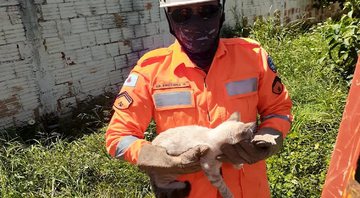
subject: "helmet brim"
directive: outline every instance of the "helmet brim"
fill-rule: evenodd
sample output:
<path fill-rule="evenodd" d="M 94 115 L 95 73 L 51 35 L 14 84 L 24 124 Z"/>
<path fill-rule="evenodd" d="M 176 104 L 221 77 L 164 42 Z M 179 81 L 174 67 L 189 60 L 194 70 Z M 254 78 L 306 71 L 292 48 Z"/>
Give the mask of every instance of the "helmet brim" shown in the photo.
<path fill-rule="evenodd" d="M 193 0 L 195 1 L 180 2 L 168 3 L 164 4 L 160 4 L 160 7 L 164 7 L 162 8 L 169 7 L 179 6 L 183 5 L 194 4 L 206 2 L 217 1 L 215 0 Z"/>

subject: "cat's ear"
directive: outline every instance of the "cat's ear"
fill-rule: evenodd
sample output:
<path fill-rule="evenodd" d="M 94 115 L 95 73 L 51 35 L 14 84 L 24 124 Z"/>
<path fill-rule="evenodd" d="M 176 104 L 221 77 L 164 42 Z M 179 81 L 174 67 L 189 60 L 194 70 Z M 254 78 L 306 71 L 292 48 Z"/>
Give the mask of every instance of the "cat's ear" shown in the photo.
<path fill-rule="evenodd" d="M 250 131 L 254 133 L 256 130 L 257 126 L 256 122 L 247 122 L 249 123 L 245 123 L 245 127 L 247 131 Z"/>
<path fill-rule="evenodd" d="M 232 113 L 228 120 L 229 121 L 241 121 L 241 116 L 239 112 L 235 112 L 233 113 Z"/>

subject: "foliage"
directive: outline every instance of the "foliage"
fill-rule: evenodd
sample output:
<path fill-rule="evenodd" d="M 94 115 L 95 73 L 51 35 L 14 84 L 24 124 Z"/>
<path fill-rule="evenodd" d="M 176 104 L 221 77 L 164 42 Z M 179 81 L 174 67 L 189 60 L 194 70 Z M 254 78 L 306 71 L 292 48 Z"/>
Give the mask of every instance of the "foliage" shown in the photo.
<path fill-rule="evenodd" d="M 330 66 L 335 70 L 333 71 L 340 73 L 342 77 L 350 83 L 354 72 L 358 54 L 360 53 L 360 0 L 350 0 L 345 3 L 344 10 L 346 14 L 343 15 L 339 21 L 334 21 L 330 19 L 322 26 L 319 30 L 324 36 L 329 44 L 328 55 L 321 58 L 324 60 L 329 59 L 333 61 Z"/>

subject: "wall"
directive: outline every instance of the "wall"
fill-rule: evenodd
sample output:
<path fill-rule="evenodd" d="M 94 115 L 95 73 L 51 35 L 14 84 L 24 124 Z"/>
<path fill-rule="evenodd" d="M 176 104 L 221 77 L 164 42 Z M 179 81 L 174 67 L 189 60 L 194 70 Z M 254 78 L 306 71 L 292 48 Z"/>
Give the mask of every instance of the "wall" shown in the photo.
<path fill-rule="evenodd" d="M 66 115 L 83 100 L 91 96 L 96 96 L 108 91 L 116 93 L 132 67 L 144 53 L 152 49 L 172 43 L 172 37 L 168 34 L 167 25 L 163 10 L 159 8 L 158 0 L 11 0 L 0 0 L 0 127 L 21 126 L 27 122 L 52 113 L 59 115 Z M 305 8 L 311 0 L 227 0 L 227 23 L 233 23 L 231 9 L 235 6 L 238 14 L 248 17 L 250 22 L 257 16 L 267 16 L 277 9 L 281 11 L 283 15 L 295 19 L 304 14 Z"/>

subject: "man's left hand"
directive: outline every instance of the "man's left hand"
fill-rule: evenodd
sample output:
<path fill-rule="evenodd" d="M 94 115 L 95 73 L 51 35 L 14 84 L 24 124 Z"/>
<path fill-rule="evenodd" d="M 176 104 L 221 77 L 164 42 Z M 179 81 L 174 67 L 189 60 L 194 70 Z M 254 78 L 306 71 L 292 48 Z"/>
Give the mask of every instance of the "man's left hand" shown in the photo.
<path fill-rule="evenodd" d="M 223 154 L 218 156 L 217 159 L 224 162 L 229 162 L 235 164 L 239 164 L 243 163 L 252 164 L 265 159 L 278 152 L 282 148 L 283 142 L 283 137 L 281 132 L 276 130 L 272 128 L 261 128 L 254 136 L 253 140 L 245 140 L 240 142 L 236 144 L 225 144 L 221 146 L 221 150 Z"/>

